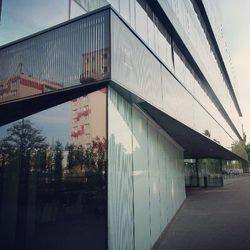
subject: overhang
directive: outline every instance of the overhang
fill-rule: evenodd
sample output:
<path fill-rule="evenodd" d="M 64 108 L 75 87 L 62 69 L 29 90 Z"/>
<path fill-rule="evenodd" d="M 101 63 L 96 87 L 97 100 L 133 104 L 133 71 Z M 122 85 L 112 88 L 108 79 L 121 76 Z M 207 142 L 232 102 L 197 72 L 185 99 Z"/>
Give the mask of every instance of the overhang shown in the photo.
<path fill-rule="evenodd" d="M 211 158 L 229 160 L 233 160 L 246 161 L 240 157 L 207 137 L 194 130 L 182 123 L 160 110 L 155 107 L 119 85 L 111 81 L 111 86 L 120 94 L 127 100 L 132 103 L 135 103 L 146 113 L 174 140 L 184 149 L 184 157 L 187 158 L 201 159 L 202 158 Z"/>

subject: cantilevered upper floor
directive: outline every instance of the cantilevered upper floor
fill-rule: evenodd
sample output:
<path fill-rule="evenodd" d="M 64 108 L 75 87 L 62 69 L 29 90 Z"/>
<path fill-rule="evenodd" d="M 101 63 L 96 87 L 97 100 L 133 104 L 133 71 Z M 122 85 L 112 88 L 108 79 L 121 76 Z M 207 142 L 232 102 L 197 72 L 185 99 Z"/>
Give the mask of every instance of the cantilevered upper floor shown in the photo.
<path fill-rule="evenodd" d="M 89 13 L 17 41 L 4 45 L 0 49 L 0 94 L 1 108 L 5 113 L 5 119 L 0 122 L 3 124 L 16 119 L 19 114 L 8 116 L 6 107 L 12 107 L 16 100 L 21 102 L 31 96 L 46 96 L 48 91 L 63 91 L 74 86 L 87 86 L 103 82 L 109 83 L 119 91 L 128 99 L 142 107 L 163 126 L 170 123 L 170 119 L 183 126 L 184 132 L 189 135 L 186 139 L 185 148 L 189 157 L 193 156 L 208 157 L 212 155 L 202 153 L 195 155 L 195 150 L 202 143 L 209 142 L 217 148 L 222 148 L 228 152 L 234 142 L 241 139 L 240 130 L 240 125 L 237 121 L 241 113 L 230 77 L 227 71 L 215 37 L 209 25 L 204 6 L 202 2 L 176 1 L 170 2 L 162 1 L 116 1 L 112 1 L 112 6 L 105 6 L 93 11 L 89 11 L 106 3 L 102 1 L 91 1 L 86 5 L 87 1 L 77 1 Z M 183 138 L 180 131 L 174 131 L 173 123 L 165 128 L 171 135 L 178 133 L 178 143 Z M 191 146 L 188 141 L 192 139 L 192 133 L 199 135 L 195 145 Z M 220 157 L 219 149 L 213 156 Z M 179 12 L 179 8 L 184 8 L 183 13 Z M 188 145 L 193 150 L 188 150 Z M 161 116 L 165 119 L 157 119 Z"/>

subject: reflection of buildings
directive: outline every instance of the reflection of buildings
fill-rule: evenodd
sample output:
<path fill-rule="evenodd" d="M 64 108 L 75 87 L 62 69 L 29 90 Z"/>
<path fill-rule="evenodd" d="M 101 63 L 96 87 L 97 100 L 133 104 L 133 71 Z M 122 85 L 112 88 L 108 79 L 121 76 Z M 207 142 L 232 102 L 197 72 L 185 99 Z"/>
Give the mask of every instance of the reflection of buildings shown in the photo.
<path fill-rule="evenodd" d="M 63 85 L 55 82 L 44 80 L 39 80 L 32 77 L 24 74 L 20 74 L 20 75 L 12 77 L 7 80 L 3 81 L 0 81 L 0 102 L 9 101 L 15 99 L 33 95 L 39 94 L 53 90 L 57 90 L 63 88 Z"/>
<path fill-rule="evenodd" d="M 74 246 L 81 245 L 83 241 L 86 249 L 142 249 L 148 250 L 152 248 L 185 199 L 184 159 L 191 159 L 188 179 L 192 185 L 206 185 L 222 179 L 215 173 L 217 178 L 210 178 L 205 170 L 211 165 L 209 173 L 215 170 L 221 171 L 222 160 L 244 160 L 227 149 L 234 141 L 242 140 L 238 119 L 241 114 L 237 98 L 221 53 L 206 12 L 202 3 L 207 1 L 163 1 L 135 0 L 132 5 L 130 0 L 111 1 L 114 8 L 119 7 L 116 13 L 108 6 L 64 24 L 4 47 L 0 48 L 0 76 L 13 71 L 21 54 L 26 65 L 32 65 L 37 72 L 43 71 L 53 77 L 60 75 L 68 87 L 79 83 L 79 75 L 81 84 L 74 88 L 65 89 L 61 92 L 46 96 L 46 101 L 39 102 L 39 97 L 34 98 L 38 103 L 37 111 L 74 99 L 72 103 L 71 132 L 71 142 L 77 145 L 87 145 L 97 136 L 101 137 L 107 133 L 107 152 L 102 153 L 102 159 L 108 154 L 108 161 L 96 161 L 97 150 L 85 150 L 84 158 L 81 151 L 70 145 L 68 156 L 68 166 L 76 168 L 82 164 L 86 167 L 88 175 L 94 167 L 103 170 L 102 165 L 106 164 L 105 181 L 96 175 L 89 175 L 85 186 L 70 180 L 67 185 L 58 185 L 65 195 L 47 195 L 49 202 L 45 203 L 44 211 L 49 210 L 58 221 L 45 228 L 34 222 L 37 227 L 32 240 L 30 217 L 25 215 L 26 224 L 17 223 L 18 229 L 9 218 L 15 218 L 19 207 L 12 209 L 13 217 L 8 216 L 8 198 L 4 209 L 1 213 L 6 222 L 2 228 L 15 238 L 16 233 L 27 231 L 26 235 L 17 238 L 37 244 L 31 249 L 53 249 L 64 244 L 64 233 L 70 231 L 74 239 Z M 11 114 L 12 122 L 27 114 L 31 114 L 35 111 L 21 99 L 12 105 L 18 110 L 17 115 Z M 5 171 L 11 181 L 6 194 L 13 192 L 12 197 L 18 198 L 12 183 L 17 183 L 19 171 Z M 28 212 L 32 212 L 35 202 L 31 198 L 35 196 L 31 188 L 26 188 L 19 193 L 27 194 Z M 103 1 L 78 0 L 87 6 Z M 34 60 L 41 51 L 41 64 Z M 37 236 L 45 243 L 45 247 L 40 247 Z M 216 159 L 216 164 L 210 161 L 201 161 L 205 158 Z M 107 86 L 108 94 L 106 101 L 103 86 Z M 2 121 L 9 122 L 9 117 L 0 116 Z M 104 215 L 103 223 L 100 227 L 97 222 L 101 222 L 100 215 Z M 66 124 L 59 124 L 58 130 L 66 128 Z M 106 209 L 98 212 L 101 202 Z M 17 108 L 22 107 L 27 111 L 23 114 Z M 58 208 L 54 209 L 54 204 L 58 204 Z M 27 186 L 33 184 L 30 180 Z M 204 178 L 200 178 L 200 171 Z"/>
<path fill-rule="evenodd" d="M 105 120 L 106 112 L 106 89 L 102 89 L 96 92 L 74 99 L 71 103 L 71 143 L 77 145 L 87 145 L 98 136 L 100 138 L 107 137 L 105 136 L 106 130 L 103 124 Z"/>
<path fill-rule="evenodd" d="M 96 80 L 100 80 L 108 78 L 110 71 L 110 57 L 109 48 L 104 48 L 106 49 L 102 49 L 83 54 L 82 57 L 83 72 L 80 79 L 81 83 L 87 83 Z"/>

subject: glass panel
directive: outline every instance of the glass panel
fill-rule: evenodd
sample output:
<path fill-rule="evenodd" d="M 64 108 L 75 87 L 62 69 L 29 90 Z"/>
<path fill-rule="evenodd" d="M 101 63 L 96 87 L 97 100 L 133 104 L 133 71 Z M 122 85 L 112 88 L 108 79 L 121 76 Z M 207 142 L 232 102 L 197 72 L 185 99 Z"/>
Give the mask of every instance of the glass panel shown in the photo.
<path fill-rule="evenodd" d="M 154 125 L 149 122 L 148 123 L 148 141 L 150 145 L 150 148 L 148 154 L 149 175 L 150 197 L 150 231 L 151 247 L 155 243 L 159 236 L 161 232 L 161 206 L 164 205 L 160 203 L 160 182 L 159 159 L 159 148 L 160 148 L 158 144 L 158 132 L 155 128 Z M 166 206 L 165 209 L 167 208 Z"/>
<path fill-rule="evenodd" d="M 133 132 L 135 139 L 136 143 L 133 143 L 133 170 L 134 192 L 134 207 L 135 241 L 135 249 L 151 249 L 150 234 L 150 222 L 149 199 L 149 194 L 150 190 L 149 183 L 148 155 L 148 147 L 147 124 L 147 119 L 137 109 L 133 108 L 132 112 L 132 120 Z"/>
<path fill-rule="evenodd" d="M 162 110 L 169 115 L 193 129 L 202 134 L 207 130 L 212 134 L 212 139 L 223 146 L 228 149 L 233 141 L 234 137 L 234 133 L 216 108 L 214 104 L 201 86 L 197 81 L 188 67 L 179 55 L 175 51 L 176 65 L 176 71 L 179 81 L 164 67 L 133 33 L 124 25 L 113 12 L 111 18 L 112 36 L 111 34 L 112 46 L 112 80 L 116 82 L 156 107 Z M 164 36 L 160 36 L 161 44 L 164 48 L 164 40 L 168 45 L 168 41 Z M 186 85 L 183 86 L 180 82 Z"/>
<path fill-rule="evenodd" d="M 115 250 L 119 249 L 121 250 L 134 249 L 134 234 L 133 199 L 133 188 L 132 173 L 133 169 L 132 164 L 132 151 L 133 153 L 132 144 L 133 139 L 132 136 L 132 106 L 126 101 L 115 91 L 111 88 L 109 88 L 108 111 L 109 114 L 108 119 L 109 126 L 108 127 L 108 158 L 109 160 L 108 169 L 108 245 L 110 250 Z"/>
<path fill-rule="evenodd" d="M 109 78 L 110 72 L 109 35 L 109 11 L 104 11 L 84 18 L 56 29 L 6 47 L 0 50 L 0 102 L 10 101 L 11 100 L 44 93 L 50 91 L 59 90 L 69 86 L 97 81 Z"/>
<path fill-rule="evenodd" d="M 84 249 L 106 249 L 107 194 L 106 161 L 106 89 L 102 89 L 85 96 L 83 96 L 7 125 L 0 128 L 0 171 L 0 248 L 8 250 L 19 249 L 55 250 Z"/>
<path fill-rule="evenodd" d="M 160 63 L 148 49 L 144 45 L 125 25 L 116 15 L 117 14 L 112 13 L 111 18 L 112 33 L 111 37 L 112 55 L 112 79 L 126 88 L 133 91 L 136 94 L 144 98 L 148 101 L 154 105 L 158 107 L 162 107 L 161 82 L 161 72 Z"/>
<path fill-rule="evenodd" d="M 135 19 L 136 21 L 135 13 L 136 15 L 135 10 L 135 4 L 136 0 L 130 0 L 130 22 L 131 26 L 135 31 Z"/>
<path fill-rule="evenodd" d="M 219 99 L 224 108 L 229 115 L 239 133 L 241 130 L 241 125 L 238 112 L 232 98 L 224 72 L 219 62 L 217 54 L 211 42 L 207 37 L 207 32 L 199 11 L 195 4 L 192 4 L 192 1 L 177 1 L 172 2 L 172 9 L 174 12 L 173 18 L 176 30 L 180 34 L 183 41 L 199 66 L 208 82 Z M 226 70 L 230 77 L 233 87 L 235 82 L 235 78 L 231 72 L 232 65 L 228 62 L 228 55 L 225 54 L 225 41 L 223 41 L 223 35 L 221 35 L 221 26 L 218 22 L 218 18 L 216 18 L 217 9 L 215 4 L 210 1 L 204 1 L 204 6 L 207 12 L 211 26 L 215 35 L 225 64 L 228 66 Z"/>
<path fill-rule="evenodd" d="M 130 0 L 121 0 L 120 3 L 120 13 L 123 18 L 129 23 L 130 23 Z"/>
<path fill-rule="evenodd" d="M 136 31 L 146 43 L 148 42 L 148 38 L 147 23 L 146 3 L 146 1 L 144 0 L 138 0 L 135 2 L 136 10 Z"/>
<path fill-rule="evenodd" d="M 120 5 L 119 7 L 120 3 L 120 0 L 108 0 L 108 1 L 119 13 L 120 9 Z"/>
<path fill-rule="evenodd" d="M 147 4 L 147 11 L 148 19 L 147 17 L 148 27 L 148 43 L 150 48 L 154 51 L 155 51 L 155 41 L 154 30 L 155 26 L 154 21 L 154 14 L 150 7 Z"/>
<path fill-rule="evenodd" d="M 129 103 L 113 89 L 109 87 L 109 93 L 108 106 L 109 110 L 108 120 L 109 124 L 108 133 L 109 160 L 108 167 L 108 207 L 109 249 L 143 249 L 150 250 L 185 198 L 185 194 L 183 164 L 183 153 L 181 148 L 177 145 L 153 122 L 140 111 L 140 109 L 133 106 Z"/>
<path fill-rule="evenodd" d="M 104 6 L 107 5 L 107 1 L 105 0 L 73 0 L 76 2 L 86 10 L 87 12 L 92 11 L 99 8 Z"/>

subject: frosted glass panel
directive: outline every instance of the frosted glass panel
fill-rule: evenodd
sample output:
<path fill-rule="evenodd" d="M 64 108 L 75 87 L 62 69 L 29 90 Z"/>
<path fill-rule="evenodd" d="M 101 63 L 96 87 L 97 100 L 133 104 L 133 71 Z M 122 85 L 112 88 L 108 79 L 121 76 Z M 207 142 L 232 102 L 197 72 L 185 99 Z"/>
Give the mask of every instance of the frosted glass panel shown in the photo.
<path fill-rule="evenodd" d="M 151 241 L 151 245 L 155 244 L 154 243 L 158 238 L 160 234 L 161 230 L 161 217 L 160 190 L 160 180 L 159 163 L 159 159 L 158 148 L 159 150 L 158 141 L 158 135 L 157 131 L 153 125 L 149 121 L 148 126 L 148 140 L 150 143 L 148 154 L 149 159 L 148 164 L 149 162 L 149 175 L 150 197 L 150 215 L 151 215 L 150 219 Z"/>
<path fill-rule="evenodd" d="M 134 205 L 135 227 L 135 249 L 139 249 L 143 250 L 146 249 L 150 249 L 150 225 L 149 202 L 149 182 L 148 159 L 148 150 L 147 143 L 148 145 L 147 132 L 147 120 L 137 109 L 133 108 L 133 114 L 132 118 L 133 124 L 133 131 L 137 144 L 133 144 L 133 158 L 134 170 L 133 174 L 134 184 Z"/>
<path fill-rule="evenodd" d="M 160 62 L 156 60 L 152 53 L 147 49 L 144 45 L 125 25 L 114 13 L 111 13 L 111 26 L 112 32 L 111 39 L 112 55 L 111 66 L 112 70 L 111 75 L 112 80 L 115 81 L 139 96 L 156 106 L 161 108 L 162 106 L 161 72 Z"/>
<path fill-rule="evenodd" d="M 109 161 L 108 176 L 108 245 L 110 250 L 125 249 L 133 249 L 133 196 L 132 173 L 132 141 L 131 118 L 131 105 L 122 98 L 111 88 L 109 88 L 109 98 L 108 105 L 109 115 L 108 120 L 109 124 L 108 129 L 109 140 L 108 143 L 108 157 Z"/>
<path fill-rule="evenodd" d="M 108 115 L 109 128 L 108 129 L 108 157 L 109 161 L 108 168 L 108 236 L 108 241 L 109 249 L 132 249 L 147 250 L 151 249 L 185 198 L 185 193 L 183 167 L 183 152 L 181 148 L 171 140 L 165 132 L 160 128 L 138 108 L 130 104 L 111 88 L 109 88 Z"/>

